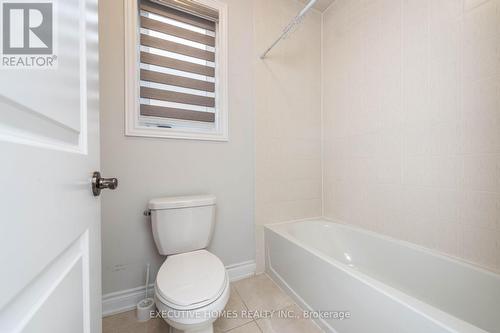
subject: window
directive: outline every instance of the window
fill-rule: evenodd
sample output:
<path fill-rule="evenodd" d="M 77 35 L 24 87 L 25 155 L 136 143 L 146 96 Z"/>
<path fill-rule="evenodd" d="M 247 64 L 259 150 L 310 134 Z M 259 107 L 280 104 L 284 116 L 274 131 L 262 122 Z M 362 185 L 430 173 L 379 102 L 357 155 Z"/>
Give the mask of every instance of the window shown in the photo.
<path fill-rule="evenodd" d="M 126 135 L 138 136 L 227 141 L 228 137 L 227 101 L 226 6 L 215 0 L 127 0 L 126 19 Z"/>

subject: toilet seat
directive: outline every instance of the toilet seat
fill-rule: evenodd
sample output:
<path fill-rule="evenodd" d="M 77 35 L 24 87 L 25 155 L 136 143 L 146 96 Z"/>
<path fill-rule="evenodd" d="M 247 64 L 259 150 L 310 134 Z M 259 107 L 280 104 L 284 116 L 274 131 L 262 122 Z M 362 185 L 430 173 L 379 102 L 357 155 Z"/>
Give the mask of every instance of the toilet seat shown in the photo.
<path fill-rule="evenodd" d="M 164 304 L 172 309 L 183 310 L 191 310 L 203 307 L 215 301 L 220 297 L 227 287 L 228 283 L 228 277 L 224 266 L 218 257 L 205 250 L 196 251 L 169 256 L 159 269 L 155 284 L 155 293 L 157 298 Z"/>
<path fill-rule="evenodd" d="M 155 300 L 156 306 L 162 317 L 171 327 L 177 329 L 169 332 L 182 332 L 213 333 L 213 322 L 218 318 L 225 307 L 228 301 L 230 294 L 229 280 L 226 280 L 226 286 L 220 296 L 211 303 L 202 307 L 194 309 L 177 309 L 166 304 L 155 295 Z"/>

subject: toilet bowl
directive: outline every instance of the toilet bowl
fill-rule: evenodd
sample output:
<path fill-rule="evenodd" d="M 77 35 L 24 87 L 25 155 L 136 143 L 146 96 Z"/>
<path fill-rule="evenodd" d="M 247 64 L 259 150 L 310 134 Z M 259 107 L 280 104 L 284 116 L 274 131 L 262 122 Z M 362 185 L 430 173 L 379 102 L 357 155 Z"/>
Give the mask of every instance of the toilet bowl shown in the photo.
<path fill-rule="evenodd" d="M 229 282 L 226 271 L 222 263 L 216 256 L 205 250 L 200 250 L 168 257 L 159 270 L 155 284 L 155 298 L 157 307 L 163 317 L 172 328 L 174 332 L 205 333 L 213 332 L 212 324 L 221 314 L 228 300 L 230 292 Z"/>
<path fill-rule="evenodd" d="M 149 207 L 151 213 L 153 234 L 159 253 L 168 256 L 158 271 L 155 283 L 155 303 L 161 315 L 171 327 L 171 333 L 183 332 L 188 333 L 213 333 L 213 323 L 221 314 L 229 298 L 230 292 L 229 280 L 225 267 L 219 258 L 205 249 L 209 243 L 213 232 L 215 212 L 215 197 L 209 195 L 199 196 L 164 198 L 150 200 Z"/>

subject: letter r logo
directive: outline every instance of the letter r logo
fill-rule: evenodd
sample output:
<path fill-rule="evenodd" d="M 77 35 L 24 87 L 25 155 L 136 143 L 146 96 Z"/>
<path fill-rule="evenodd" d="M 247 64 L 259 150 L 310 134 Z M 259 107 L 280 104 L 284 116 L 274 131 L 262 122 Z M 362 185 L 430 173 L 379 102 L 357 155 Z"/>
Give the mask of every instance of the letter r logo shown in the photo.
<path fill-rule="evenodd" d="M 3 32 L 3 54 L 52 54 L 53 50 L 53 7 L 52 3 L 31 3 L 7 2 L 3 4 L 2 12 Z"/>

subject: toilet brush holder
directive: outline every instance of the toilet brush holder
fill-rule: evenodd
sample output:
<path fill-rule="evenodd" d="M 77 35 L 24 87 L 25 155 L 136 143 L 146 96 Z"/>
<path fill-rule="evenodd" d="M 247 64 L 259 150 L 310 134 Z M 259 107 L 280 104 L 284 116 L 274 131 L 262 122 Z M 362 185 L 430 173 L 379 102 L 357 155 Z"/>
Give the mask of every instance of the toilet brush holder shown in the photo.
<path fill-rule="evenodd" d="M 138 321 L 143 322 L 147 321 L 152 318 L 151 317 L 151 312 L 155 310 L 155 306 L 153 298 L 148 297 L 149 282 L 150 268 L 150 264 L 148 263 L 146 267 L 145 295 L 145 298 L 138 303 L 136 313 Z"/>
<path fill-rule="evenodd" d="M 155 306 L 153 298 L 145 298 L 138 303 L 136 312 L 138 321 L 143 322 L 147 321 L 151 318 L 151 314 L 153 310 L 154 312 Z"/>

